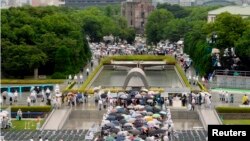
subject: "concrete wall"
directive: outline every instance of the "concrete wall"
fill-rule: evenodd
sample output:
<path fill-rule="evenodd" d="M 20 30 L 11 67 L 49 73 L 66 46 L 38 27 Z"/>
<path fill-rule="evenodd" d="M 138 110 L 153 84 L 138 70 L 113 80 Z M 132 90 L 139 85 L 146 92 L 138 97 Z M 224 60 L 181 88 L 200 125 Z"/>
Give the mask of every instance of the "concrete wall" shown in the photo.
<path fill-rule="evenodd" d="M 197 112 L 196 111 L 192 111 L 180 110 L 171 110 L 171 113 L 172 119 L 197 119 L 198 121 L 199 117 L 199 116 Z"/>
<path fill-rule="evenodd" d="M 250 89 L 250 77 L 236 76 L 230 76 L 220 75 L 216 75 L 216 79 L 214 80 L 216 80 L 213 86 L 213 87 L 228 88 L 235 88 Z"/>

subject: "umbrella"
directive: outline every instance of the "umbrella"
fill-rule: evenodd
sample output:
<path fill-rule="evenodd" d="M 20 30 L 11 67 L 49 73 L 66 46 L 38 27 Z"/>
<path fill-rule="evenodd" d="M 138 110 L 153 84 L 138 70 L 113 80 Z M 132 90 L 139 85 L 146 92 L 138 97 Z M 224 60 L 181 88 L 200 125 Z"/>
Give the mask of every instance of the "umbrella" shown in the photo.
<path fill-rule="evenodd" d="M 136 128 L 141 127 L 142 127 L 144 123 L 143 119 L 136 119 L 134 123 L 135 127 L 138 127 Z"/>
<path fill-rule="evenodd" d="M 164 111 L 160 111 L 159 113 L 164 115 L 168 114 Z"/>
<path fill-rule="evenodd" d="M 153 103 L 153 99 L 148 99 L 147 102 L 149 103 Z"/>
<path fill-rule="evenodd" d="M 132 128 L 133 124 L 131 123 L 125 123 L 124 126 L 125 127 L 131 126 Z"/>
<path fill-rule="evenodd" d="M 153 91 L 149 91 L 148 94 L 151 95 L 155 94 L 155 92 Z"/>
<path fill-rule="evenodd" d="M 113 124 L 118 126 L 119 125 L 119 121 L 115 120 L 117 121 L 113 121 L 110 123 L 114 123 Z"/>
<path fill-rule="evenodd" d="M 142 90 L 141 88 L 141 91 L 148 92 L 148 89 L 143 88 Z"/>
<path fill-rule="evenodd" d="M 147 121 L 152 121 L 153 120 L 152 116 L 146 116 L 143 118 Z"/>
<path fill-rule="evenodd" d="M 100 97 L 103 98 L 107 98 L 107 93 L 103 93 L 103 95 L 102 93 Z"/>
<path fill-rule="evenodd" d="M 116 118 L 117 120 L 121 120 L 124 119 L 124 116 L 120 115 L 117 115 Z"/>
<path fill-rule="evenodd" d="M 135 107 L 131 105 L 130 105 L 126 107 L 129 109 L 133 109 Z"/>
<path fill-rule="evenodd" d="M 116 126 L 115 125 L 114 123 L 106 123 L 105 126 L 108 127 L 112 128 Z"/>
<path fill-rule="evenodd" d="M 121 130 L 118 128 L 111 128 L 109 131 L 112 133 L 117 133 Z"/>
<path fill-rule="evenodd" d="M 116 139 L 116 140 L 117 141 L 124 141 L 125 140 L 125 136 L 123 135 L 118 135 Z M 114 141 L 115 141 L 115 140 L 111 140 Z M 105 139 L 105 141 L 106 141 L 106 140 Z"/>
<path fill-rule="evenodd" d="M 153 115 L 153 113 L 151 112 L 147 112 L 147 115 Z"/>
<path fill-rule="evenodd" d="M 136 119 L 134 118 L 129 118 L 128 121 L 130 123 L 134 123 Z"/>
<path fill-rule="evenodd" d="M 110 115 L 107 117 L 107 120 L 115 120 L 116 118 L 116 116 Z"/>
<path fill-rule="evenodd" d="M 152 112 L 153 111 L 153 107 L 148 105 L 146 105 L 145 108 L 147 112 Z"/>
<path fill-rule="evenodd" d="M 121 99 L 127 99 L 128 97 L 128 95 L 127 94 L 124 94 L 119 96 Z"/>
<path fill-rule="evenodd" d="M 141 95 L 146 95 L 147 94 L 144 90 L 143 92 L 142 90 Z"/>
<path fill-rule="evenodd" d="M 161 111 L 160 107 L 156 106 L 154 107 L 153 108 L 153 112 L 155 113 L 159 113 Z"/>
<path fill-rule="evenodd" d="M 155 130 L 149 131 L 149 135 L 153 136 L 159 134 L 163 134 L 167 131 L 166 130 L 159 129 Z"/>
<path fill-rule="evenodd" d="M 139 135 L 141 132 L 140 131 L 136 129 L 131 129 L 133 130 L 129 130 L 130 133 L 134 135 Z"/>
<path fill-rule="evenodd" d="M 124 119 L 123 119 L 118 122 L 123 125 L 128 122 Z"/>
<path fill-rule="evenodd" d="M 153 114 L 152 117 L 154 118 L 158 118 L 162 116 L 159 114 Z"/>
<path fill-rule="evenodd" d="M 110 136 L 106 137 L 105 141 L 114 141 L 115 140 L 113 136 Z"/>
<path fill-rule="evenodd" d="M 117 106 L 115 107 L 116 109 L 123 108 L 121 106 Z"/>
<path fill-rule="evenodd" d="M 135 97 L 136 98 L 140 99 L 141 97 L 142 99 L 142 95 L 140 94 L 136 94 Z"/>

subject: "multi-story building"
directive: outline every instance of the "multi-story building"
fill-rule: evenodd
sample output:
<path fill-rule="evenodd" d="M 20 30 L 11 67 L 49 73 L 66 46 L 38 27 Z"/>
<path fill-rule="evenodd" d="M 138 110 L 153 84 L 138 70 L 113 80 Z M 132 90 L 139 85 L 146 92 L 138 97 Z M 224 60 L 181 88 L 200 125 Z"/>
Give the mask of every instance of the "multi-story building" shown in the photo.
<path fill-rule="evenodd" d="M 37 6 L 46 6 L 51 5 L 58 6 L 63 5 L 65 4 L 65 0 L 1 0 L 1 8 L 17 7 L 26 6 L 24 5 Z"/>
<path fill-rule="evenodd" d="M 93 6 L 101 6 L 106 5 L 117 4 L 121 4 L 122 1 L 126 1 L 124 0 L 65 0 L 65 6 L 75 7 L 84 8 L 82 7 Z"/>
<path fill-rule="evenodd" d="M 238 6 L 228 6 L 219 8 L 208 12 L 208 22 L 214 22 L 216 18 L 216 16 L 224 12 L 227 12 L 234 15 L 239 15 L 243 18 L 245 18 L 250 17 L 250 6 L 249 6 L 246 4 L 245 4 L 241 6 L 237 5 Z"/>
<path fill-rule="evenodd" d="M 136 31 L 136 32 L 141 34 L 144 33 L 144 29 L 146 24 L 148 15 L 154 10 L 154 6 L 152 4 L 149 0 L 127 0 L 126 2 L 122 2 L 121 8 L 121 12 L 122 16 L 126 17 L 128 24 L 130 27 L 134 27 Z"/>

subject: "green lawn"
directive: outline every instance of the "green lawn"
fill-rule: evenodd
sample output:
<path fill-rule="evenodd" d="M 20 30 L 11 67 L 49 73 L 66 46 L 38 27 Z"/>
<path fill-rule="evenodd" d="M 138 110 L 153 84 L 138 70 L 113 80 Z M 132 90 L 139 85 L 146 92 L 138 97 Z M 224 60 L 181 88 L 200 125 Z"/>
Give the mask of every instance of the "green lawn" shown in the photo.
<path fill-rule="evenodd" d="M 223 120 L 223 124 L 230 125 L 250 125 L 250 120 Z"/>
<path fill-rule="evenodd" d="M 12 129 L 17 130 L 25 130 L 23 129 L 32 130 L 36 130 L 36 124 L 37 124 L 36 120 L 20 120 L 22 121 L 17 120 L 13 120 L 11 121 L 12 123 Z M 44 121 L 45 120 L 41 120 L 40 123 L 40 127 L 43 125 Z"/>

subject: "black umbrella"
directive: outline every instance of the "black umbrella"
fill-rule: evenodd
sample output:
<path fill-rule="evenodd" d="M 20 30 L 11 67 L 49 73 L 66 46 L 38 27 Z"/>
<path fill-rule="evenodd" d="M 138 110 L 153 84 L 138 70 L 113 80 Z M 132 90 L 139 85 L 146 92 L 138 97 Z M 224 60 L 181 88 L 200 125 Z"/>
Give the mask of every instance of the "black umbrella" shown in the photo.
<path fill-rule="evenodd" d="M 126 126 L 122 128 L 125 130 L 123 131 L 128 131 L 133 129 L 133 127 L 131 126 Z"/>
<path fill-rule="evenodd" d="M 116 118 L 118 121 L 124 119 L 124 116 L 120 115 L 117 115 Z"/>
<path fill-rule="evenodd" d="M 153 107 L 148 105 L 146 105 L 145 108 L 147 112 L 153 112 Z"/>
<path fill-rule="evenodd" d="M 111 120 L 109 121 L 114 120 L 116 119 L 116 116 L 110 115 L 107 117 L 107 120 Z"/>
<path fill-rule="evenodd" d="M 144 122 L 142 119 L 136 119 L 134 123 L 134 125 L 136 128 L 141 127 L 143 126 Z"/>
<path fill-rule="evenodd" d="M 158 113 L 162 110 L 158 107 L 154 107 L 153 110 L 154 113 Z"/>
<path fill-rule="evenodd" d="M 112 128 L 116 126 L 115 125 L 114 123 L 106 123 L 105 126 L 108 127 Z"/>
<path fill-rule="evenodd" d="M 120 130 L 121 129 L 115 128 L 111 128 L 109 131 L 112 133 L 116 133 L 117 134 Z"/>
<path fill-rule="evenodd" d="M 103 98 L 107 98 L 107 93 L 103 93 L 103 95 L 102 93 L 100 97 Z"/>
<path fill-rule="evenodd" d="M 163 134 L 167 131 L 166 130 L 159 129 L 155 130 L 149 131 L 149 135 L 153 136 L 159 134 Z"/>
<path fill-rule="evenodd" d="M 136 129 L 131 129 L 133 130 L 129 130 L 130 133 L 134 135 L 139 135 L 141 132 L 140 131 Z"/>
<path fill-rule="evenodd" d="M 128 122 L 124 119 L 122 119 L 118 122 L 123 125 L 124 124 Z"/>
<path fill-rule="evenodd" d="M 118 126 L 120 124 L 119 121 L 115 120 L 115 121 L 110 122 L 113 123 L 113 124 Z"/>

